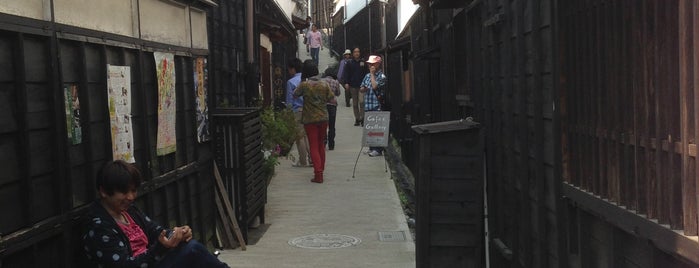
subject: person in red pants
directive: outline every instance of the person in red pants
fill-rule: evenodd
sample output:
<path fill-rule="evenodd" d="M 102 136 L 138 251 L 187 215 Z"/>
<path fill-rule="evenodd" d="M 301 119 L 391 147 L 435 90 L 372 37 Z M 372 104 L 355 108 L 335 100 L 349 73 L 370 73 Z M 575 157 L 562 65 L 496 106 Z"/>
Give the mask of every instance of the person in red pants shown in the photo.
<path fill-rule="evenodd" d="M 314 164 L 314 176 L 311 182 L 319 183 L 323 183 L 323 175 L 325 163 L 325 147 L 324 142 L 326 138 L 329 117 L 326 104 L 335 97 L 328 84 L 320 77 L 317 65 L 313 60 L 307 60 L 303 63 L 301 82 L 294 92 L 294 96 L 303 96 L 304 100 L 301 119 L 308 138 L 311 158 Z"/>

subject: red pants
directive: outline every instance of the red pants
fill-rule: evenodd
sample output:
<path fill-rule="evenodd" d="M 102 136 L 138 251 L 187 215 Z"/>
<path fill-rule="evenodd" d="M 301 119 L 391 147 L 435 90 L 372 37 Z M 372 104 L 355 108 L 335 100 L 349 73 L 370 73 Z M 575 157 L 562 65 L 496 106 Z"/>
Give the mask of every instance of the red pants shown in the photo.
<path fill-rule="evenodd" d="M 306 132 L 308 138 L 310 153 L 311 158 L 313 162 L 314 174 L 322 174 L 324 170 L 325 160 L 325 146 L 324 142 L 326 138 L 327 133 L 328 121 L 318 123 L 304 124 L 304 128 Z"/>

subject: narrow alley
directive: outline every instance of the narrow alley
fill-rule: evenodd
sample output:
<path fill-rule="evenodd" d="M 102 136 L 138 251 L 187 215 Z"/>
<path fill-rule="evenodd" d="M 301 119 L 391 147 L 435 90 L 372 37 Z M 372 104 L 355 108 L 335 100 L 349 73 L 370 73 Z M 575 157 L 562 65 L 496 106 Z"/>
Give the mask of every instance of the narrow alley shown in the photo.
<path fill-rule="evenodd" d="M 233 267 L 381 267 L 389 268 L 404 267 L 415 267 L 415 246 L 407 225 L 390 171 L 387 171 L 384 156 L 370 157 L 364 153 L 369 148 L 361 148 L 361 142 L 362 128 L 354 125 L 353 108 L 338 105 L 336 129 L 337 129 L 336 146 L 333 151 L 326 151 L 325 183 L 319 184 L 308 182 L 313 174 L 312 168 L 292 166 L 290 159 L 282 159 L 268 188 L 268 202 L 266 206 L 266 223 L 258 228 L 265 229 L 257 242 L 243 251 L 239 248 L 223 250 L 219 258 Z M 331 238 L 323 239 L 323 235 L 343 235 L 342 248 L 332 248 L 320 241 L 332 241 Z M 320 52 L 320 66 L 326 66 L 335 62 L 327 48 Z M 305 236 L 316 236 L 314 241 L 301 241 L 311 245 L 304 248 L 290 244 L 293 240 Z M 303 50 L 299 52 L 301 60 L 309 59 L 303 46 L 298 46 Z M 355 173 L 353 178 L 353 167 L 361 149 Z M 391 239 L 384 239 L 386 234 L 391 235 Z"/>

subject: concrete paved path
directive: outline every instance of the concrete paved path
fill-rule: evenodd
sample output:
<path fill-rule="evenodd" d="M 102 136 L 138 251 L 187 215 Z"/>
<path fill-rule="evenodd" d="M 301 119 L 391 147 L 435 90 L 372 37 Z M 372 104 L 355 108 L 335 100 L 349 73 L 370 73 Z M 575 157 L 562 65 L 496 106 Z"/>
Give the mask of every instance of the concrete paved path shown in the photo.
<path fill-rule="evenodd" d="M 351 107 L 338 106 L 336 129 L 337 133 L 335 150 L 326 152 L 325 182 L 321 184 L 310 183 L 314 169 L 293 167 L 290 159 L 282 159 L 268 189 L 268 202 L 266 206 L 266 231 L 256 244 L 248 246 L 245 252 L 239 248 L 224 250 L 219 257 L 232 267 L 388 267 L 415 267 L 415 247 L 404 216 L 390 171 L 386 171 L 385 157 L 370 157 L 363 153 L 368 149 L 361 146 L 362 127 L 353 126 L 354 120 Z M 317 234 L 338 234 L 357 238 L 362 241 L 350 247 L 328 249 L 308 249 L 290 245 L 289 241 L 299 237 Z M 380 241 L 379 232 L 396 232 L 405 234 L 405 241 Z M 327 48 L 321 51 L 320 66 L 326 66 L 334 62 Z M 354 178 L 353 167 L 361 148 L 361 153 Z M 311 58 L 305 54 L 305 47 L 300 46 L 303 50 L 299 53 L 300 59 Z"/>

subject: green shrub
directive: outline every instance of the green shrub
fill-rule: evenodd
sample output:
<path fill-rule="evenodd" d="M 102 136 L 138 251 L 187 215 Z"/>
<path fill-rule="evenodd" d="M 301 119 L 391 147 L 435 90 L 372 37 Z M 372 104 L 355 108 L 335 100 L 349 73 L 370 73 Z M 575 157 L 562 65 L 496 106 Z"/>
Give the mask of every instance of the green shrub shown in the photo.
<path fill-rule="evenodd" d="M 279 163 L 278 156 L 286 156 L 289 152 L 294 142 L 300 137 L 299 133 L 300 129 L 295 120 L 294 115 L 292 110 L 287 108 L 276 111 L 270 107 L 262 109 L 261 115 L 262 125 L 263 147 L 265 158 L 264 170 L 270 177 L 274 172 L 274 167 Z"/>

